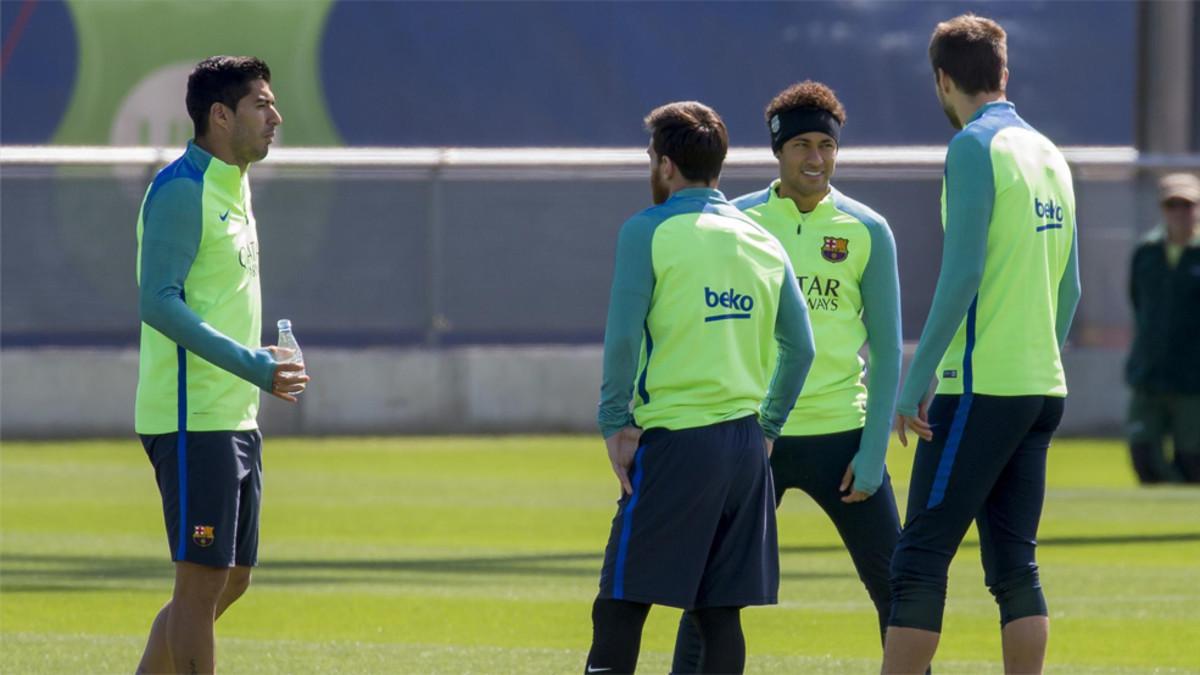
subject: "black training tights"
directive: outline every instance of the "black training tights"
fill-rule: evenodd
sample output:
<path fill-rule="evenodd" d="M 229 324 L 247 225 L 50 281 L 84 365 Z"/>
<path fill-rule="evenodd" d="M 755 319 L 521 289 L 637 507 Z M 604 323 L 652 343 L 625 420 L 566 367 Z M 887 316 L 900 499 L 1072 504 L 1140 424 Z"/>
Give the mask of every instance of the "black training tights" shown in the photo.
<path fill-rule="evenodd" d="M 672 673 L 740 673 L 744 670 L 745 658 L 745 642 L 740 620 L 740 607 L 715 607 L 684 612 L 680 626 L 674 662 L 672 668 Z M 685 647 L 684 651 L 699 649 L 699 653 L 681 653 L 681 646 Z"/>
<path fill-rule="evenodd" d="M 637 663 L 643 626 L 650 608 L 650 604 L 608 599 L 597 599 L 593 606 L 593 640 L 584 672 L 593 675 L 600 673 L 634 673 Z M 702 651 L 702 673 L 742 673 L 745 663 L 745 643 L 740 620 L 740 607 L 715 607 L 692 610 L 685 614 L 701 637 Z"/>
<path fill-rule="evenodd" d="M 593 675 L 600 673 L 631 673 L 635 671 L 639 653 L 643 626 L 651 605 L 620 600 L 598 598 L 594 603 L 592 612 L 593 628 L 593 639 L 584 672 Z"/>

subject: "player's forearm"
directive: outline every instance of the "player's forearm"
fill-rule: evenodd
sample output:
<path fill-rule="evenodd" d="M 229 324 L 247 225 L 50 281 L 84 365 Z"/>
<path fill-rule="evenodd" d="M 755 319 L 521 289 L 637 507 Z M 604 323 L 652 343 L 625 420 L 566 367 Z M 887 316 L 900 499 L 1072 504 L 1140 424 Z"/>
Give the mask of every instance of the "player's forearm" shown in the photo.
<path fill-rule="evenodd" d="M 945 186 L 946 198 L 945 236 L 941 269 L 929 315 L 921 335 L 916 352 L 898 401 L 897 413 L 909 416 L 915 415 L 927 391 L 935 370 L 972 304 L 982 282 L 986 257 L 988 233 L 995 199 L 993 172 L 989 152 L 974 140 L 960 135 L 951 144 L 947 154 Z"/>
<path fill-rule="evenodd" d="M 915 415 L 926 393 L 937 366 L 974 301 L 982 281 L 986 257 L 988 233 L 995 199 L 994 175 L 989 149 L 970 136 L 958 134 L 948 148 L 945 173 L 945 235 L 941 269 L 930 311 L 897 405 L 897 413 L 909 416 Z"/>
<path fill-rule="evenodd" d="M 268 351 L 262 350 L 253 351 L 229 338 L 202 321 L 183 301 L 177 294 L 164 291 L 158 294 L 144 293 L 139 304 L 142 321 L 188 351 L 221 368 L 268 391 L 271 389 L 275 363 Z"/>
<path fill-rule="evenodd" d="M 902 357 L 899 318 L 891 329 L 878 328 L 873 331 L 868 327 L 869 353 L 869 391 L 865 424 L 858 452 L 854 458 L 855 478 L 855 489 L 872 494 L 881 485 L 892 419 L 895 409 L 899 387 Z"/>
<path fill-rule="evenodd" d="M 143 243 L 142 274 L 139 286 L 139 314 L 142 321 L 188 351 L 221 368 L 268 391 L 272 388 L 275 362 L 267 350 L 253 351 L 229 338 L 205 323 L 185 302 L 183 288 L 194 255 L 185 248 L 151 241 Z"/>
<path fill-rule="evenodd" d="M 865 423 L 858 452 L 854 459 L 855 489 L 872 495 L 882 482 L 885 458 L 898 392 L 902 358 L 901 306 L 897 259 L 894 240 L 889 229 L 884 225 L 873 229 L 871 255 L 862 277 L 863 316 L 869 348 L 869 389 Z"/>
<path fill-rule="evenodd" d="M 791 339 L 792 345 L 786 348 L 780 343 L 779 359 L 777 368 L 762 407 L 761 425 L 767 438 L 773 439 L 778 438 L 801 391 L 815 354 L 810 333 L 797 333 Z M 809 340 L 806 346 L 804 341 L 806 335 Z"/>
<path fill-rule="evenodd" d="M 760 423 L 767 438 L 774 439 L 779 436 L 790 412 L 794 407 L 815 356 L 815 347 L 806 304 L 801 297 L 793 272 L 789 266 L 781 295 L 775 330 L 775 336 L 779 351 L 777 367 L 769 387 L 761 409 Z"/>
<path fill-rule="evenodd" d="M 910 416 L 915 415 L 918 407 L 925 395 L 937 366 L 974 301 L 982 280 L 983 270 L 983 255 L 976 260 L 963 260 L 954 258 L 948 246 L 929 315 L 922 332 L 909 372 L 898 401 L 897 413 Z"/>
<path fill-rule="evenodd" d="M 614 290 L 610 305 L 605 334 L 601 395 L 598 413 L 598 423 L 602 434 L 606 439 L 625 426 L 634 424 L 629 408 L 642 342 L 641 333 L 645 315 L 644 310 L 639 313 L 637 308 L 645 303 L 639 296 Z"/>
<path fill-rule="evenodd" d="M 1060 352 L 1065 345 L 1081 295 L 1081 282 L 1078 264 L 1078 229 L 1073 232 L 1073 240 L 1067 266 L 1061 279 L 1058 291 L 1058 301 L 1056 313 L 1056 334 Z"/>
<path fill-rule="evenodd" d="M 604 437 L 608 438 L 625 426 L 635 424 L 629 409 L 633 387 L 642 346 L 642 333 L 648 316 L 650 302 L 654 289 L 654 276 L 651 255 L 652 223 L 636 216 L 623 225 L 618 236 L 614 266 L 614 272 L 606 324 L 601 395 L 598 413 L 598 423 Z"/>
<path fill-rule="evenodd" d="M 604 373 L 597 419 L 599 428 L 603 437 L 607 439 L 624 427 L 633 425 L 633 417 L 629 410 L 633 377 L 632 372 L 626 373 L 623 368 L 609 366 L 610 360 L 606 349 Z"/>

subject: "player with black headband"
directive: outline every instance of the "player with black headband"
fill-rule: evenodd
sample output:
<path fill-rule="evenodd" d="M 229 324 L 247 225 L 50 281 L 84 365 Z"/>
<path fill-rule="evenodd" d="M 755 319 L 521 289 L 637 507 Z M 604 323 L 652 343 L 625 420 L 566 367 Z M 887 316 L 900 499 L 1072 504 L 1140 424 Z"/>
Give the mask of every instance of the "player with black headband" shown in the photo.
<path fill-rule="evenodd" d="M 890 610 L 889 563 L 901 529 L 894 494 L 884 463 L 901 367 L 900 299 L 895 244 L 886 220 L 869 208 L 849 198 L 831 186 L 846 112 L 832 90 L 822 83 L 807 81 L 788 87 L 773 99 L 765 111 L 774 153 L 779 162 L 779 177 L 763 190 L 733 200 L 734 205 L 779 239 L 788 253 L 802 293 L 806 296 L 817 352 L 801 394 L 770 455 L 777 506 L 788 488 L 800 488 L 816 501 L 833 521 L 878 613 L 880 631 L 884 631 Z M 683 613 L 672 672 L 707 672 L 700 641 L 701 629 L 690 612 Z M 864 363 L 858 354 L 865 341 L 869 345 L 870 397 L 864 379 Z"/>

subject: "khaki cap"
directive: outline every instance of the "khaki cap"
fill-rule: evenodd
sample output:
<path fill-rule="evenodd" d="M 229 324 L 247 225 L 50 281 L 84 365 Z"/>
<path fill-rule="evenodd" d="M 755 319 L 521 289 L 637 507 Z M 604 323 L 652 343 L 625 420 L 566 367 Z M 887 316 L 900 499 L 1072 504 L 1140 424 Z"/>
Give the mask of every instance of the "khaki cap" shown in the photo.
<path fill-rule="evenodd" d="M 1182 199 L 1194 203 L 1200 203 L 1200 179 L 1195 175 L 1187 173 L 1175 173 L 1163 177 L 1159 183 L 1160 203 L 1173 199 Z"/>

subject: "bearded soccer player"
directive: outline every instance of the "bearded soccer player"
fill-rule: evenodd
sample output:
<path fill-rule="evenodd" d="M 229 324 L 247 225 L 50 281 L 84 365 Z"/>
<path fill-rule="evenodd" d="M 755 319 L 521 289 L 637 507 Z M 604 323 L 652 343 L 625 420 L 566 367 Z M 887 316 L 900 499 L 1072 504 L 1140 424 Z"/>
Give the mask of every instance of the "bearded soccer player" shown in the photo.
<path fill-rule="evenodd" d="M 282 118 L 276 108 L 267 65 L 256 58 L 217 56 L 201 61 L 188 77 L 186 105 L 196 133 L 183 155 L 158 173 L 145 195 L 137 225 L 141 338 L 135 426 L 155 470 L 175 573 L 174 594 L 155 619 L 137 672 L 214 672 L 214 621 L 247 589 L 257 557 L 259 510 L 262 484 L 261 439 L 256 420 L 260 389 L 293 403 L 309 379 L 302 364 L 276 362 L 289 354 L 272 347 L 261 349 L 261 309 L 257 233 L 246 172 L 250 163 L 264 159 Z"/>
<path fill-rule="evenodd" d="M 1004 95 L 1008 76 L 1006 34 L 995 21 L 967 14 L 937 25 L 929 47 L 938 98 L 957 133 L 948 146 L 943 191 L 944 252 L 933 303 L 897 406 L 897 429 L 903 443 L 909 431 L 921 437 L 915 456 L 905 523 L 892 563 L 892 610 L 887 634 L 883 670 L 887 673 L 920 673 L 931 663 L 941 632 L 948 566 L 972 521 L 977 522 L 986 581 L 999 607 L 1005 672 L 1041 673 L 1048 639 L 1048 613 L 1035 559 L 1036 537 L 1044 497 L 1047 450 L 1062 415 L 1067 386 L 1060 354 L 1080 296 L 1075 205 L 1071 174 L 1063 156 L 1053 144 L 1024 121 Z M 935 371 L 938 377 L 937 393 L 926 407 L 927 389 Z"/>
<path fill-rule="evenodd" d="M 643 625 L 652 603 L 691 610 L 700 627 L 707 665 L 717 672 L 736 673 L 744 669 L 745 645 L 740 620 L 741 607 L 776 603 L 779 579 L 778 552 L 768 454 L 799 393 L 814 353 L 808 319 L 787 255 L 778 241 L 732 206 L 716 188 L 729 141 L 724 124 L 715 111 L 697 102 L 664 105 L 647 116 L 653 206 L 632 217 L 620 230 L 606 332 L 599 423 L 622 494 L 610 534 L 593 611 L 593 639 L 585 672 L 630 673 L 636 668 Z"/>
<path fill-rule="evenodd" d="M 789 488 L 799 488 L 817 502 L 834 523 L 877 611 L 881 638 L 890 611 L 889 564 L 901 528 L 895 498 L 884 463 L 901 368 L 900 298 L 895 246 L 889 226 L 882 216 L 831 187 L 846 114 L 834 92 L 824 84 L 807 80 L 781 91 L 769 104 L 765 113 L 773 150 L 779 162 L 779 177 L 763 190 L 734 199 L 732 203 L 778 239 L 787 251 L 808 307 L 817 353 L 802 390 L 770 458 L 777 506 Z M 681 619 L 673 672 L 706 672 L 695 615 L 688 611 Z M 865 341 L 869 344 L 870 397 L 859 352 Z"/>

